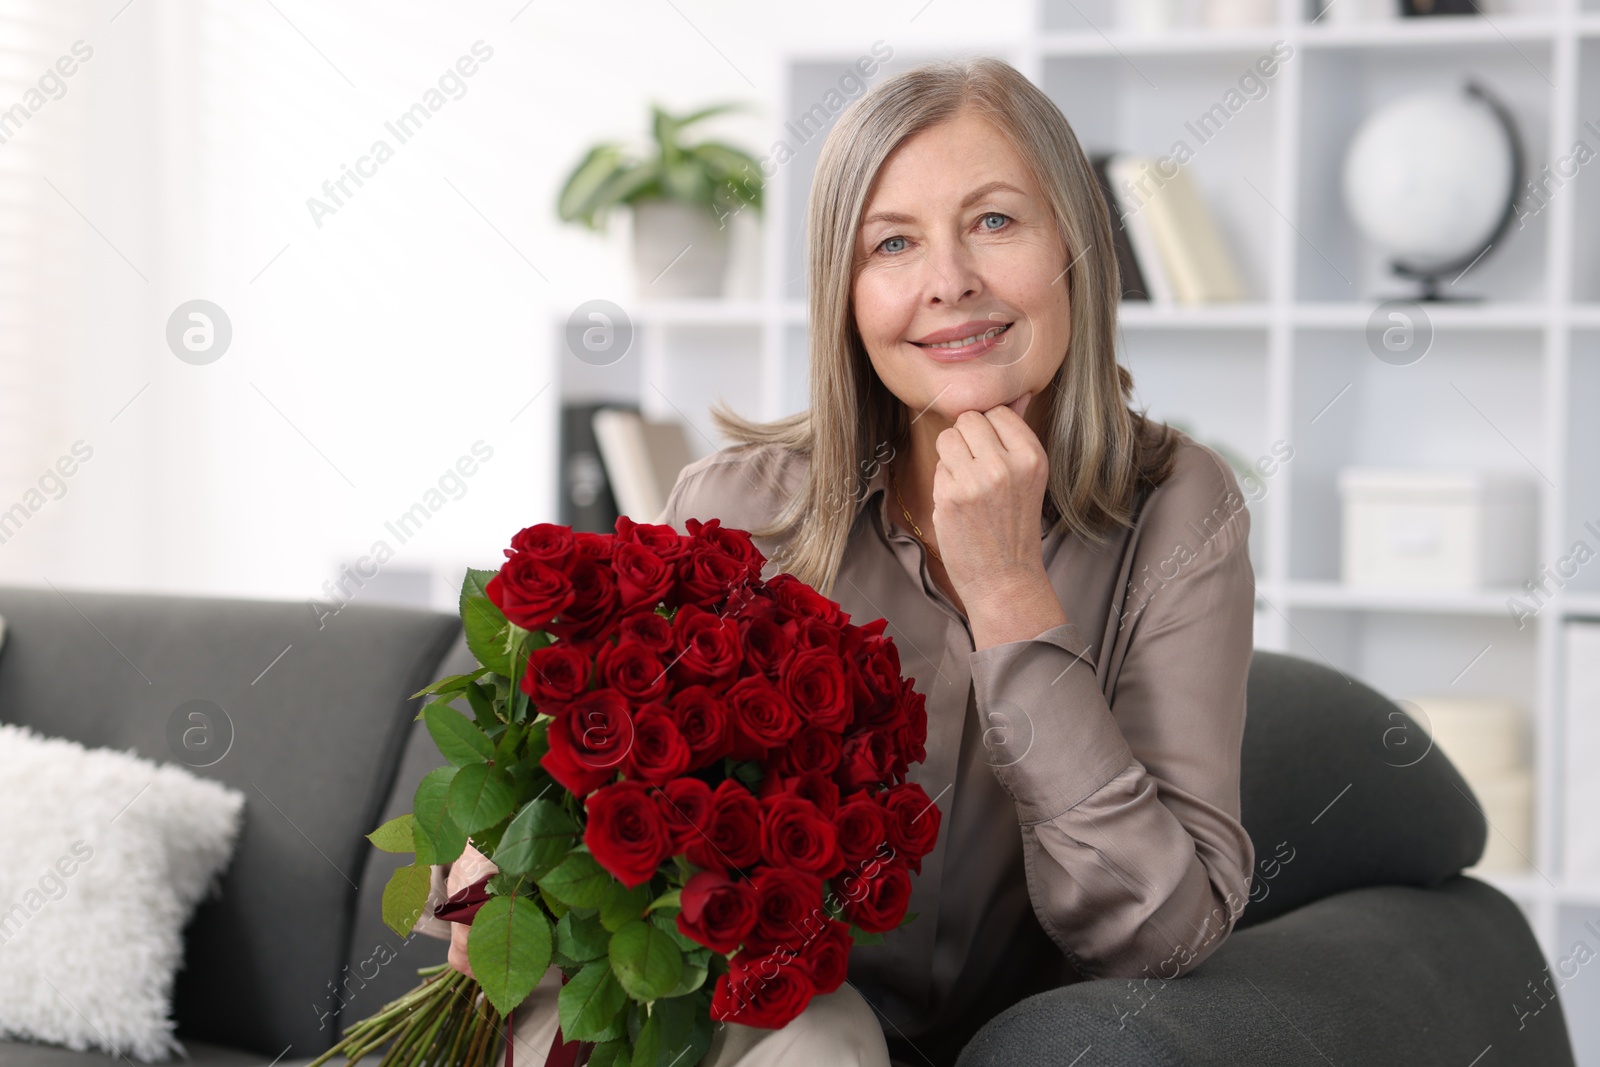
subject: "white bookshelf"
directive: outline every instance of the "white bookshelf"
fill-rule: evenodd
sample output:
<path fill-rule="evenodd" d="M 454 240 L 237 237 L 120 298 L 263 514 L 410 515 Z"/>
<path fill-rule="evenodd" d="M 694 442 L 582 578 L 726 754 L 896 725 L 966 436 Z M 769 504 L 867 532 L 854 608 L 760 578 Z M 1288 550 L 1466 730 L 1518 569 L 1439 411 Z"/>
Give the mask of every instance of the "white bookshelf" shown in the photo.
<path fill-rule="evenodd" d="M 1362 332 L 1377 301 L 1413 292 L 1351 228 L 1338 191 L 1339 164 L 1353 131 L 1370 109 L 1395 94 L 1478 76 L 1508 104 L 1519 123 L 1530 174 L 1570 149 L 1586 119 L 1600 124 L 1600 0 L 1501 0 L 1486 17 L 1443 17 L 1358 26 L 1317 24 L 1296 0 L 1284 0 L 1273 28 L 1140 33 L 1120 28 L 1112 2 L 1036 0 L 1036 32 L 1014 42 L 953 42 L 948 50 L 897 48 L 874 81 L 935 56 L 981 52 L 1003 56 L 1056 99 L 1086 149 L 1167 154 L 1185 127 L 1279 39 L 1293 46 L 1261 99 L 1248 102 L 1188 163 L 1239 263 L 1247 300 L 1192 309 L 1125 303 L 1120 321 L 1121 356 L 1134 372 L 1139 403 L 1252 460 L 1283 440 L 1296 450 L 1251 507 L 1259 595 L 1257 645 L 1326 661 L 1395 698 L 1442 692 L 1512 698 L 1527 710 L 1536 782 L 1532 867 L 1524 873 L 1473 873 L 1498 886 L 1523 907 L 1549 960 L 1565 955 L 1586 919 L 1600 919 L 1600 886 L 1567 880 L 1561 866 L 1561 623 L 1572 616 L 1600 616 L 1600 561 L 1588 565 L 1521 631 L 1505 608 L 1511 588 L 1447 594 L 1353 590 L 1340 584 L 1337 470 L 1349 464 L 1465 464 L 1517 472 L 1539 484 L 1538 562 L 1554 563 L 1600 510 L 1600 328 L 1600 159 L 1586 165 L 1522 231 L 1516 228 L 1454 287 L 1484 300 L 1428 308 L 1436 335 L 1429 355 L 1406 368 L 1380 363 L 1365 346 Z M 705 409 L 714 394 L 746 412 L 772 418 L 807 406 L 804 203 L 823 133 L 812 138 L 769 182 L 759 299 L 629 305 L 639 332 L 637 363 L 607 369 L 602 388 L 639 404 L 650 418 L 686 418 L 698 455 L 720 448 Z M 871 42 L 833 53 L 793 53 L 776 125 L 807 110 Z M 1600 1033 L 1579 1019 L 1600 1017 L 1600 980 L 1570 982 L 1562 996 L 1583 1063 L 1600 1064 Z"/>

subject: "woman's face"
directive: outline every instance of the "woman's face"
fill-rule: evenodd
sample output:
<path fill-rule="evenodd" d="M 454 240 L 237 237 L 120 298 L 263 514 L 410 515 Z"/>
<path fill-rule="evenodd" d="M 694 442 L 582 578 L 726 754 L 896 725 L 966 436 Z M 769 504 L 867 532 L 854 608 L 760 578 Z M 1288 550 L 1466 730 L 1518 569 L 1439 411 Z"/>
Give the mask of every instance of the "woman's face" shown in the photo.
<path fill-rule="evenodd" d="M 970 110 L 908 138 L 887 158 L 870 189 L 856 243 L 853 290 L 855 320 L 876 374 L 917 416 L 935 414 L 928 424 L 940 428 L 967 410 L 985 411 L 1034 391 L 1028 415 L 1045 410 L 1039 395 L 1066 357 L 1070 320 L 1065 273 L 1067 254 L 1048 205 L 1020 156 L 996 127 Z M 1006 329 L 987 343 L 956 350 L 932 348 L 932 342 L 967 338 L 1000 327 Z M 941 361 L 938 355 L 969 357 Z"/>

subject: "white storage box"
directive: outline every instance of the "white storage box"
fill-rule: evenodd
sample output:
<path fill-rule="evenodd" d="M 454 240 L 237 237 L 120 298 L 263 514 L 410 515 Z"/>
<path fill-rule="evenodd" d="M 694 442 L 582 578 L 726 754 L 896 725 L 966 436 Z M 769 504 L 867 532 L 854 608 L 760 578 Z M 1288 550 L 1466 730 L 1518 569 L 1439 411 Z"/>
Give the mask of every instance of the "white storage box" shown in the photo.
<path fill-rule="evenodd" d="M 1342 505 L 1342 581 L 1348 585 L 1395 588 L 1469 589 L 1498 585 L 1520 586 L 1533 574 L 1537 507 L 1536 487 L 1530 480 L 1485 471 L 1358 467 L 1341 470 L 1338 481 Z"/>
<path fill-rule="evenodd" d="M 1405 701 L 1421 712 L 1433 743 L 1466 779 L 1489 825 L 1484 854 L 1471 870 L 1506 873 L 1527 871 L 1534 851 L 1533 828 L 1534 779 L 1531 772 L 1528 720 L 1520 705 L 1508 700 L 1425 694 Z"/>

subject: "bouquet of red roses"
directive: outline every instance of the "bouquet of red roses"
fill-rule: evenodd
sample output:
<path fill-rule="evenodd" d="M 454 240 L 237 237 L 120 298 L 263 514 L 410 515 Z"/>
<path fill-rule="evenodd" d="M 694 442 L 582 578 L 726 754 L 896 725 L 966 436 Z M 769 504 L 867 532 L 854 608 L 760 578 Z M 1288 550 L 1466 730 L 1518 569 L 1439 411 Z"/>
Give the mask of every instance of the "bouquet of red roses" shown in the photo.
<path fill-rule="evenodd" d="M 357 1024 L 317 1064 L 342 1051 L 351 1061 L 388 1043 L 382 1064 L 476 1066 L 495 1056 L 502 1022 L 555 963 L 564 975 L 557 1008 L 563 1040 L 594 1043 L 590 1064 L 690 1065 L 705 1055 L 714 1019 L 778 1029 L 844 981 L 851 944 L 874 941 L 906 921 L 911 877 L 937 838 L 941 813 L 905 772 L 925 757 L 925 700 L 904 676 L 884 619 L 856 626 L 836 603 L 787 573 L 762 581 L 764 558 L 746 532 L 690 518 L 687 533 L 622 517 L 608 536 L 542 523 L 518 532 L 499 571 L 469 571 L 459 604 L 468 646 L 481 666 L 423 689 L 436 698 L 420 713 L 447 764 L 424 777 L 411 812 L 369 835 L 379 848 L 416 854 L 385 888 L 385 922 L 403 935 L 411 931 L 427 899 L 431 865 L 452 862 L 470 841 L 499 871 L 453 897 L 437 917 L 467 922 L 472 979 L 444 965 L 423 970 L 423 985 Z"/>

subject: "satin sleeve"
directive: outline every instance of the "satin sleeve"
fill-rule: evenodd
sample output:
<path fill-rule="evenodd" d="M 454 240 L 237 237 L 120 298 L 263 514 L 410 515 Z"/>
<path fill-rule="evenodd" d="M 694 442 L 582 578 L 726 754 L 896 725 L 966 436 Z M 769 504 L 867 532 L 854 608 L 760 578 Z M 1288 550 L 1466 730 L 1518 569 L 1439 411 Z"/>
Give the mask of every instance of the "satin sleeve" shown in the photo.
<path fill-rule="evenodd" d="M 1029 897 L 1044 930 L 1084 977 L 1177 977 L 1198 965 L 1226 939 L 1247 900 L 1255 853 L 1239 817 L 1239 772 L 1247 677 L 1253 644 L 1254 578 L 1248 552 L 1249 516 L 1231 473 L 1223 467 L 1206 491 L 1162 502 L 1166 515 L 1143 531 L 1147 569 L 1134 567 L 1126 609 L 1107 631 L 1129 633 L 1124 643 L 1107 639 L 1123 658 L 1108 702 L 1091 648 L 1075 623 L 971 653 L 970 668 L 995 775 L 1015 803 L 1021 829 Z"/>

